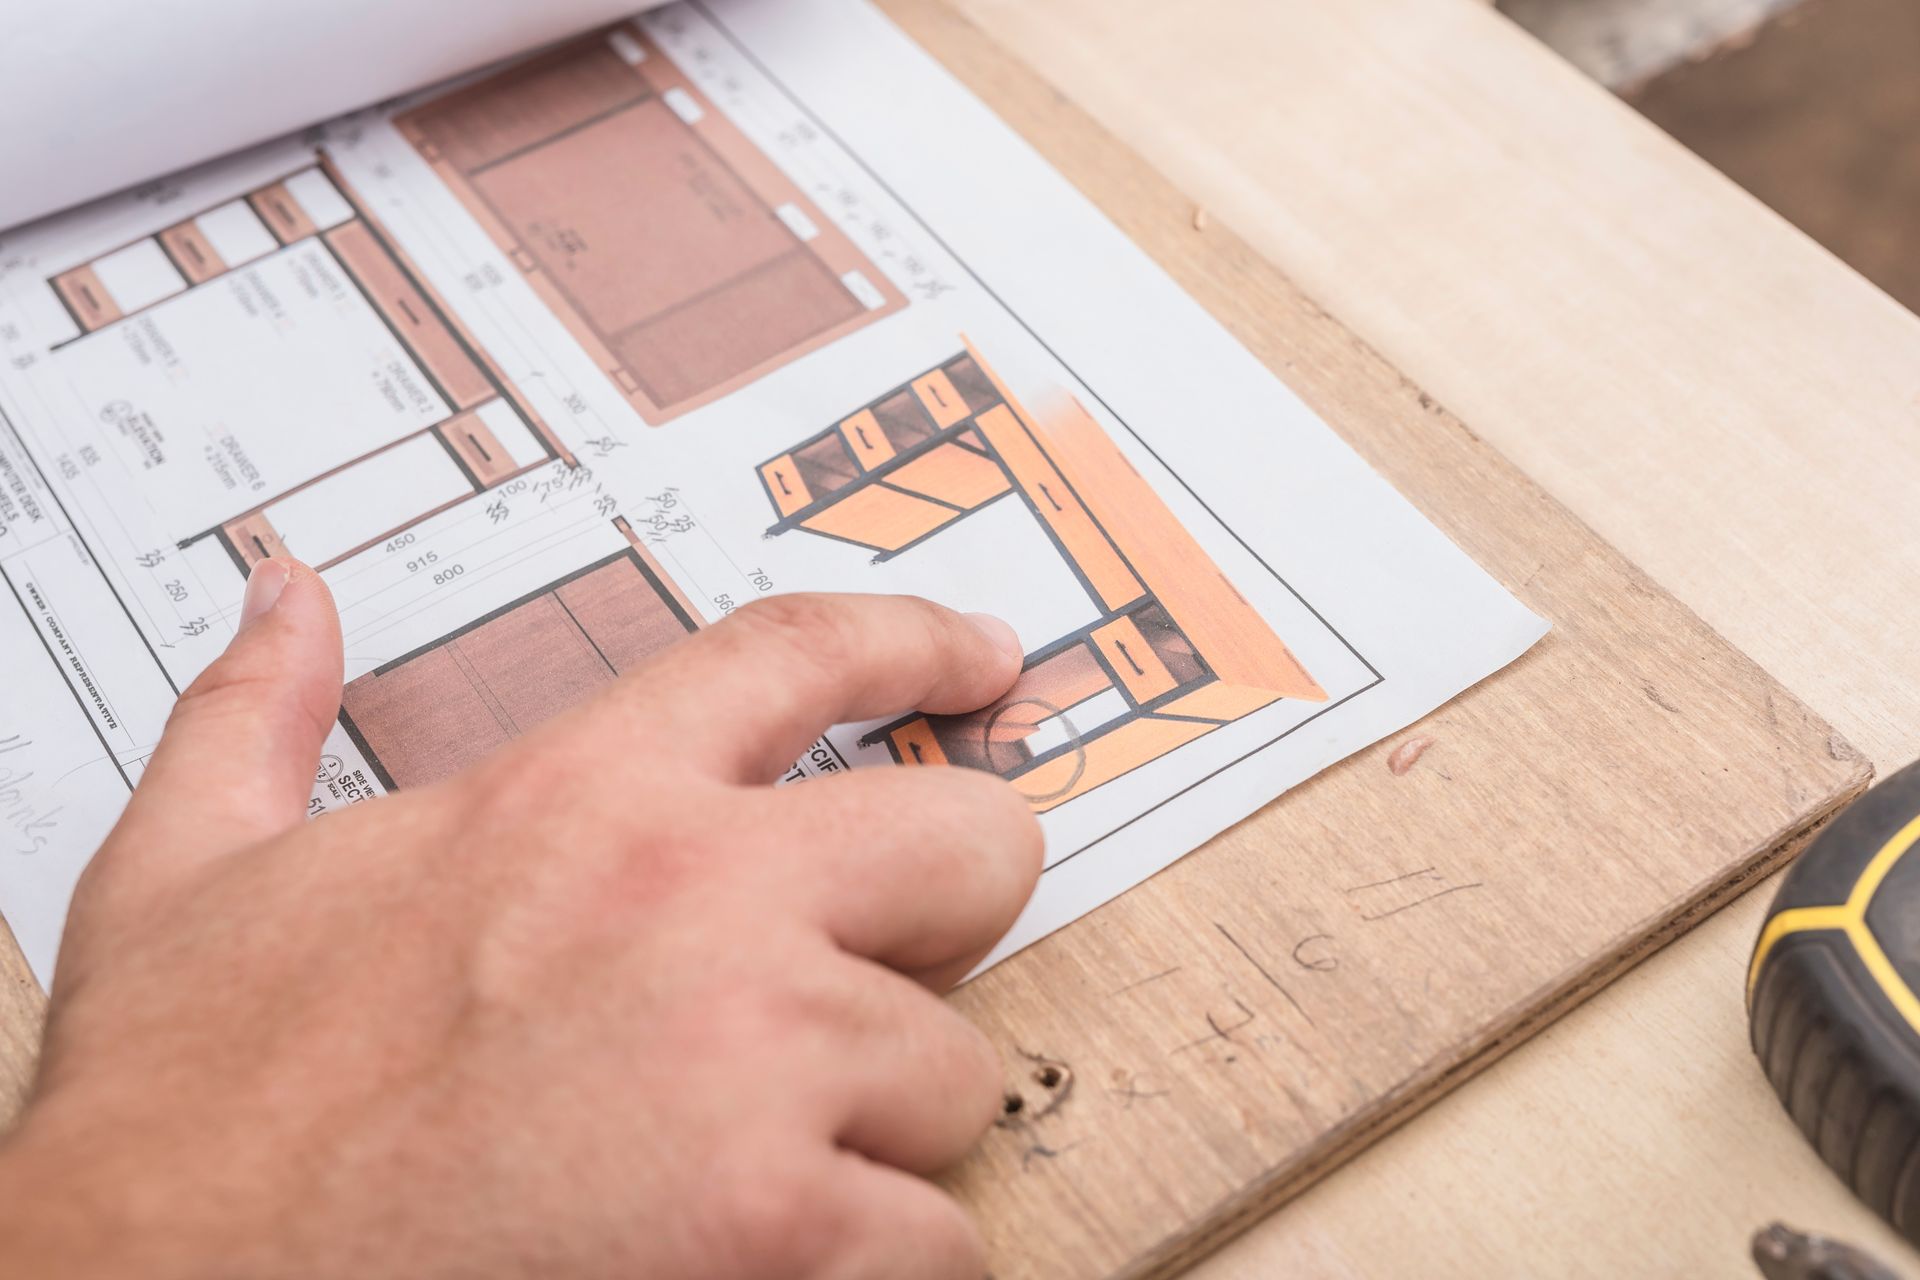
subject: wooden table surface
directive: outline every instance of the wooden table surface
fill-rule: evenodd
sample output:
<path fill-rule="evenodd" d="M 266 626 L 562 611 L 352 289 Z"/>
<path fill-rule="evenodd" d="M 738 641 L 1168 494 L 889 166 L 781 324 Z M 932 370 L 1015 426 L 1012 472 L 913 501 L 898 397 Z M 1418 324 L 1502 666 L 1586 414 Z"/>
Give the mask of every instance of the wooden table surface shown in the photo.
<path fill-rule="evenodd" d="M 1909 532 L 1910 495 L 1920 489 L 1920 321 L 1491 10 L 1470 0 L 957 0 L 959 8 L 1140 153 L 1831 723 L 1887 774 L 1920 748 L 1920 636 L 1898 605 L 1920 574 L 1920 538 Z M 1765 884 L 1364 1154 L 1198 1269 L 1203 1276 L 1755 1275 L 1744 1254 L 1748 1233 L 1774 1217 L 1855 1240 L 1917 1276 L 1920 1258 L 1853 1200 L 1801 1139 L 1769 1092 L 1746 1046 L 1740 975 L 1771 886 Z"/>

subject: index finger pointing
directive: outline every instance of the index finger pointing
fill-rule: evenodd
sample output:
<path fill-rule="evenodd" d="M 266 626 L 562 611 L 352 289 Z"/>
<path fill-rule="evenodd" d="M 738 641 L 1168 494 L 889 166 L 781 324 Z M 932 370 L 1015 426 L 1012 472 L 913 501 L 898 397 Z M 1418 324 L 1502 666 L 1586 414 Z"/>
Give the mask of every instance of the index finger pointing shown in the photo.
<path fill-rule="evenodd" d="M 762 783 L 778 779 L 829 725 L 918 710 L 938 714 L 971 711 L 1001 696 L 1019 675 L 1025 656 L 1011 626 L 986 614 L 962 614 L 916 596 L 794 594 L 761 599 L 681 643 L 619 681 L 591 710 L 593 736 L 601 742 L 632 735 L 641 726 L 667 749 L 732 781 Z"/>

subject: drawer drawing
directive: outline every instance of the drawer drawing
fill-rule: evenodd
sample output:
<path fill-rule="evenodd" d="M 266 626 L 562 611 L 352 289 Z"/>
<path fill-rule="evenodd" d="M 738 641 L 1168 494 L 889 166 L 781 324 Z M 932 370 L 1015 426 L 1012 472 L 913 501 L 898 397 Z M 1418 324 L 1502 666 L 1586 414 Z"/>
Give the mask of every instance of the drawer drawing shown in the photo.
<path fill-rule="evenodd" d="M 1275 632 L 1230 583 L 1094 420 L 1076 405 L 1039 423 L 971 347 L 758 466 L 758 477 L 777 518 L 771 536 L 796 530 L 868 548 L 877 562 L 905 554 L 994 502 L 1022 502 L 1087 595 L 1086 624 L 1028 654 L 1021 679 L 1001 701 L 967 716 L 910 716 L 875 730 L 865 741 L 884 745 L 901 764 L 956 764 L 1007 777 L 1041 812 L 1065 803 L 1283 698 L 1321 702 L 1327 695 Z"/>
<path fill-rule="evenodd" d="M 395 117 L 394 125 L 430 164 L 645 420 L 659 425 L 906 305 L 906 298 L 684 74 L 633 24 L 622 24 L 570 42 Z"/>
<path fill-rule="evenodd" d="M 343 692 L 341 722 L 386 789 L 424 786 L 454 774 L 506 742 L 579 702 L 698 627 L 698 615 L 622 518 L 614 520 L 630 546 L 577 571 L 347 683 Z"/>

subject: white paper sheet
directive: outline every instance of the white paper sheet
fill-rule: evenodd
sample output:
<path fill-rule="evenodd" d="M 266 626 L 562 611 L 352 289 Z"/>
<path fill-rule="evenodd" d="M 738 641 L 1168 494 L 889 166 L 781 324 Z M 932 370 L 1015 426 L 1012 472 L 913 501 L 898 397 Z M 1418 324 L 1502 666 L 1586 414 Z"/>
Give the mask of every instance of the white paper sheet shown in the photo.
<path fill-rule="evenodd" d="M 791 776 L 948 762 L 994 770 L 1030 797 L 1048 836 L 1047 871 L 997 960 L 1109 899 L 1315 772 L 1412 721 L 1522 653 L 1546 629 L 1436 531 L 1014 134 L 861 0 L 723 0 L 665 9 L 547 55 L 542 76 L 518 70 L 358 115 L 0 238 L 0 903 L 40 975 L 48 974 L 72 882 L 139 775 L 173 697 L 232 634 L 247 563 L 281 547 L 319 562 L 343 609 L 349 688 L 313 794 L 315 815 L 436 778 L 746 601 L 776 590 L 907 591 L 1007 617 L 1027 644 L 1029 672 L 1003 706 L 960 721 L 909 716 L 831 730 Z M 141 244 L 157 246 L 182 277 L 174 288 L 147 252 L 97 265 Z M 246 763 L 208 760 L 209 787 Z"/>
<path fill-rule="evenodd" d="M 438 81 L 648 6 L 636 0 L 177 0 L 11 0 L 0 6 L 0 228 L 42 215 Z"/>

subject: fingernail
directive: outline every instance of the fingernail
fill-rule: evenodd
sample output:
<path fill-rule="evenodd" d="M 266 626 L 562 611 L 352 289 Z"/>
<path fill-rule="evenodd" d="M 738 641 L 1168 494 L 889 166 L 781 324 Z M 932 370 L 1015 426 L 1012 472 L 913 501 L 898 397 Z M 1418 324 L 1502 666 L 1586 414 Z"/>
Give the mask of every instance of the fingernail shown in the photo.
<path fill-rule="evenodd" d="M 997 616 L 979 611 L 963 615 L 997 647 L 1010 656 L 1019 659 L 1024 659 L 1024 649 L 1013 627 Z"/>
<path fill-rule="evenodd" d="M 286 564 L 269 559 L 257 563 L 249 574 L 244 593 L 239 628 L 244 630 L 271 610 L 281 595 L 290 578 L 291 570 Z"/>

